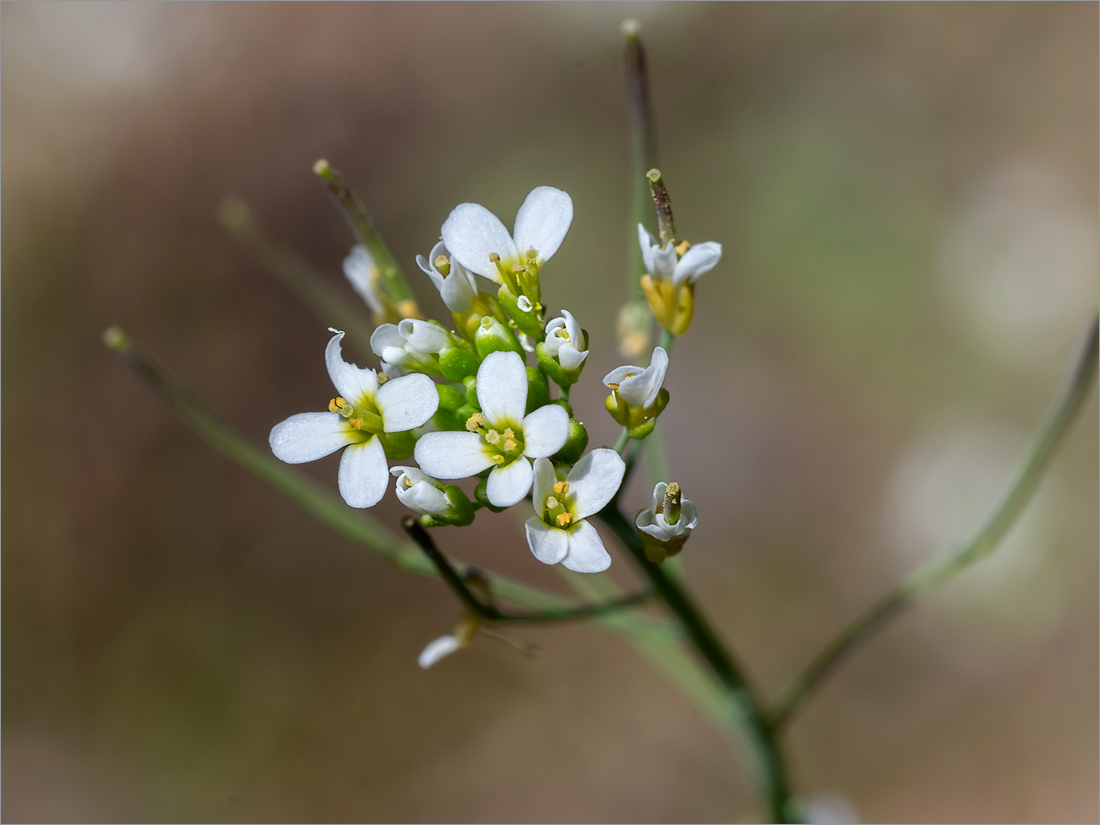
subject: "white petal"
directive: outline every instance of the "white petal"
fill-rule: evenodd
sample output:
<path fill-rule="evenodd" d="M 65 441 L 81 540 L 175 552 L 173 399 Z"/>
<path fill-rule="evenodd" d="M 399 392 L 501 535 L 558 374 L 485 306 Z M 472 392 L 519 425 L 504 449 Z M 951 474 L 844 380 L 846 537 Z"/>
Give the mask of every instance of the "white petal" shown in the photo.
<path fill-rule="evenodd" d="M 497 507 L 506 507 L 514 505 L 523 499 L 531 488 L 533 472 L 530 461 L 526 458 L 521 456 L 508 465 L 494 469 L 489 475 L 487 483 L 486 494 L 490 503 Z"/>
<path fill-rule="evenodd" d="M 530 192 L 517 214 L 513 235 L 520 254 L 525 255 L 530 248 L 537 250 L 539 260 L 547 260 L 557 251 L 569 228 L 573 217 L 573 206 L 570 196 L 562 190 L 547 186 L 540 186 Z"/>
<path fill-rule="evenodd" d="M 454 635 L 447 635 L 431 641 L 424 649 L 418 657 L 418 664 L 423 669 L 427 669 L 443 658 L 456 652 L 462 647 Z"/>
<path fill-rule="evenodd" d="M 423 353 L 437 354 L 451 343 L 449 334 L 438 325 L 418 319 L 403 319 L 398 325 L 398 331 L 410 347 Z"/>
<path fill-rule="evenodd" d="M 495 252 L 503 260 L 518 258 L 518 252 L 511 236 L 498 218 L 480 204 L 464 203 L 456 207 L 448 217 L 442 228 L 443 241 L 455 259 L 468 269 L 493 281 L 502 282 L 496 266 L 489 258 Z"/>
<path fill-rule="evenodd" d="M 389 474 L 384 450 L 380 440 L 375 436 L 365 443 L 351 445 L 345 450 L 341 459 L 338 476 L 338 484 L 342 497 L 349 506 L 359 508 L 368 508 L 379 502 L 384 495 L 389 479 Z"/>
<path fill-rule="evenodd" d="M 356 291 L 363 299 L 373 313 L 381 314 L 384 308 L 373 288 L 371 274 L 376 265 L 368 250 L 362 245 L 355 245 L 343 263 L 343 270 L 348 280 Z"/>
<path fill-rule="evenodd" d="M 565 344 L 559 348 L 557 353 L 559 362 L 565 369 L 572 370 L 576 369 L 582 365 L 588 354 L 588 350 L 581 352 L 576 349 L 570 344 Z"/>
<path fill-rule="evenodd" d="M 363 369 L 353 364 L 348 363 L 343 359 L 341 342 L 345 332 L 337 331 L 326 347 L 326 365 L 331 379 L 339 395 L 353 405 L 361 405 L 364 396 L 371 400 L 378 387 L 376 372 L 371 369 Z"/>
<path fill-rule="evenodd" d="M 398 498 L 406 507 L 423 514 L 434 515 L 444 513 L 451 509 L 446 494 L 435 485 L 426 474 L 412 467 L 393 467 L 391 473 L 398 476 L 395 483 L 395 492 Z"/>
<path fill-rule="evenodd" d="M 548 458 L 540 457 L 534 461 L 533 493 L 532 500 L 536 515 L 542 516 L 546 499 L 553 491 L 553 487 L 557 479 L 552 463 Z"/>
<path fill-rule="evenodd" d="M 722 249 L 721 245 L 715 242 L 704 242 L 690 247 L 676 265 L 673 274 L 673 282 L 678 285 L 686 281 L 693 281 L 715 267 L 721 259 Z"/>
<path fill-rule="evenodd" d="M 620 382 L 618 393 L 626 402 L 642 407 L 649 407 L 654 403 L 663 384 L 668 364 L 668 355 L 662 347 L 656 347 L 653 352 L 650 366 L 641 372 Z M 617 370 L 605 377 L 605 383 Z"/>
<path fill-rule="evenodd" d="M 540 518 L 532 517 L 525 522 L 526 534 L 530 549 L 538 560 L 546 564 L 554 564 L 562 561 L 568 551 L 568 535 L 565 530 L 551 527 L 544 522 Z"/>
<path fill-rule="evenodd" d="M 353 430 L 344 418 L 337 414 L 328 412 L 312 412 L 293 415 L 273 428 L 269 437 L 269 444 L 275 456 L 284 462 L 294 464 L 312 461 L 328 455 L 356 440 Z"/>
<path fill-rule="evenodd" d="M 644 368 L 634 365 L 626 365 L 614 369 L 604 376 L 602 380 L 605 386 L 611 387 L 613 384 L 621 386 L 626 380 L 643 372 Z"/>
<path fill-rule="evenodd" d="M 620 456 L 612 449 L 600 448 L 591 451 L 579 460 L 566 477 L 569 487 L 569 494 L 572 498 L 571 511 L 575 519 L 583 519 L 602 510 L 618 491 L 625 472 L 625 464 Z"/>
<path fill-rule="evenodd" d="M 603 542 L 595 528 L 586 521 L 581 521 L 568 530 L 568 551 L 561 563 L 568 569 L 582 573 L 596 573 L 605 571 L 611 565 L 611 558 L 604 546 Z"/>
<path fill-rule="evenodd" d="M 534 411 L 523 420 L 522 425 L 524 436 L 524 454 L 531 458 L 548 457 L 558 452 L 564 446 L 569 434 L 569 416 L 564 408 L 556 404 L 548 404 Z"/>
<path fill-rule="evenodd" d="M 460 264 L 454 263 L 451 272 L 442 283 L 440 293 L 443 302 L 452 313 L 461 314 L 469 313 L 473 308 L 473 302 L 477 291 L 473 281 L 474 277 L 465 271 Z"/>
<path fill-rule="evenodd" d="M 667 279 L 671 278 L 676 267 L 677 257 L 675 249 L 670 243 L 662 248 L 658 241 L 639 223 L 639 239 L 642 251 L 644 265 L 648 273 L 655 278 L 662 279 Z"/>
<path fill-rule="evenodd" d="M 524 417 L 528 391 L 527 376 L 523 361 L 517 353 L 498 351 L 489 354 L 482 363 L 477 373 L 476 392 L 480 407 L 490 425 L 513 426 L 519 423 Z"/>
<path fill-rule="evenodd" d="M 438 410 L 439 398 L 435 383 L 428 376 L 421 374 L 412 374 L 389 380 L 378 389 L 374 399 L 383 419 L 384 432 L 402 432 L 424 425 Z"/>
<path fill-rule="evenodd" d="M 644 265 L 647 271 L 652 274 L 654 270 L 654 252 L 658 245 L 656 240 L 640 222 L 637 226 L 638 230 L 639 244 L 641 249 Z"/>
<path fill-rule="evenodd" d="M 690 500 L 685 498 L 681 500 L 681 514 L 679 522 L 683 530 L 690 530 L 696 528 L 698 521 L 698 514 L 696 505 Z"/>
<path fill-rule="evenodd" d="M 493 453 L 477 433 L 448 431 L 424 434 L 416 443 L 414 452 L 415 460 L 422 469 L 432 477 L 443 479 L 463 478 L 474 475 L 494 465 L 492 458 Z"/>
<path fill-rule="evenodd" d="M 565 328 L 569 336 L 571 344 L 578 350 L 584 345 L 583 331 L 579 323 L 572 314 L 567 310 L 563 309 L 562 314 L 565 324 Z"/>

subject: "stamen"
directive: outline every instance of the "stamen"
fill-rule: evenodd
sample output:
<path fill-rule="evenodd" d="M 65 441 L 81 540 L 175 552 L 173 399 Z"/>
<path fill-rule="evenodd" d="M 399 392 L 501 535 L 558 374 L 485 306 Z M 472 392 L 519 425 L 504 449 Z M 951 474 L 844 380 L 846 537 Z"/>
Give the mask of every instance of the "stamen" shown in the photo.
<path fill-rule="evenodd" d="M 568 493 L 569 487 L 569 483 L 565 481 L 559 481 L 554 484 L 553 488 L 555 492 L 561 495 Z"/>
<path fill-rule="evenodd" d="M 561 513 L 556 518 L 557 523 L 558 521 L 559 526 L 564 527 L 572 522 L 573 518 L 571 513 Z"/>
<path fill-rule="evenodd" d="M 449 274 L 451 264 L 450 259 L 441 253 L 434 261 L 434 265 L 439 272 L 445 276 Z"/>
<path fill-rule="evenodd" d="M 548 496 L 545 503 L 545 508 L 548 510 L 552 510 L 557 508 L 561 503 L 553 496 Z"/>
<path fill-rule="evenodd" d="M 489 254 L 489 258 L 490 262 L 495 263 L 501 262 L 500 255 L 494 252 Z"/>
<path fill-rule="evenodd" d="M 489 430 L 484 436 L 485 439 L 489 444 L 494 446 L 500 443 L 501 437 L 500 433 L 495 430 Z"/>
<path fill-rule="evenodd" d="M 684 240 L 679 243 L 675 248 L 678 256 L 682 257 L 690 247 L 691 245 L 688 241 Z"/>
<path fill-rule="evenodd" d="M 498 453 L 491 457 L 494 462 L 499 465 L 503 464 L 505 460 L 504 456 Z"/>
<path fill-rule="evenodd" d="M 530 261 L 536 261 L 538 257 L 538 253 L 536 249 L 532 247 L 527 250 L 526 254 L 526 258 Z"/>
<path fill-rule="evenodd" d="M 330 412 L 339 414 L 342 408 L 346 403 L 343 398 L 337 397 L 329 401 L 328 409 Z"/>
<path fill-rule="evenodd" d="M 510 272 L 517 274 L 526 271 L 526 267 L 521 263 L 517 262 L 510 267 Z"/>
<path fill-rule="evenodd" d="M 506 439 L 503 445 L 503 448 L 506 452 L 510 452 L 516 449 L 517 445 L 516 441 L 512 439 Z"/>
<path fill-rule="evenodd" d="M 505 429 L 503 432 L 503 436 L 506 438 L 514 438 L 515 434 L 513 430 L 510 427 Z"/>
<path fill-rule="evenodd" d="M 465 425 L 466 429 L 471 432 L 477 432 L 480 427 L 487 425 L 487 420 L 482 413 L 476 413 L 469 417 Z"/>
<path fill-rule="evenodd" d="M 354 428 L 360 430 L 363 428 L 363 423 L 364 423 L 362 418 L 348 418 L 348 424 Z"/>

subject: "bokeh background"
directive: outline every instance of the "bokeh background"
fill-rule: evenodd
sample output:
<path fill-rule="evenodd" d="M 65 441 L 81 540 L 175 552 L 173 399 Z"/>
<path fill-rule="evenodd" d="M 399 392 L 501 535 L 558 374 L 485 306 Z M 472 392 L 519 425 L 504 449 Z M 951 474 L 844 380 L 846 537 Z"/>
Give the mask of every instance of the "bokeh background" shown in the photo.
<path fill-rule="evenodd" d="M 422 645 L 453 627 L 457 606 L 438 582 L 402 575 L 330 533 L 197 440 L 99 345 L 103 328 L 120 323 L 250 439 L 263 444 L 273 422 L 328 401 L 324 328 L 220 229 L 216 207 L 227 193 L 245 198 L 266 228 L 354 300 L 339 268 L 352 240 L 309 169 L 324 156 L 353 180 L 429 309 L 443 309 L 413 265 L 457 202 L 482 202 L 509 221 L 530 187 L 550 183 L 573 194 L 576 222 L 542 282 L 550 306 L 571 306 L 592 335 L 592 357 L 574 398 L 596 444 L 615 439 L 598 378 L 618 363 L 612 324 L 622 299 L 628 232 L 629 160 L 619 61 L 621 19 L 638 17 L 649 52 L 663 165 L 683 237 L 724 243 L 724 262 L 700 284 L 697 322 L 675 351 L 666 428 L 673 470 L 703 515 L 685 559 L 688 581 L 769 697 L 857 611 L 980 519 L 1059 382 L 1081 330 L 1097 306 L 1097 8 L 1095 4 L 32 4 L 2 4 L 3 274 L 3 817 L 10 821 L 726 821 L 752 818 L 758 802 L 736 755 L 702 715 L 618 637 L 587 627 L 512 631 L 541 650 L 531 659 L 487 638 L 425 673 L 415 666 Z M 1031 507 L 1000 552 L 903 617 L 843 666 L 796 719 L 785 740 L 797 787 L 820 815 L 876 821 L 1096 821 L 1098 812 L 1097 410 L 1091 398 Z M 557 572 L 533 562 L 513 512 L 446 535 L 448 551 L 566 594 Z M 335 489 L 335 458 L 303 469 Z M 395 528 L 402 513 L 391 494 L 374 512 Z M 647 485 L 639 473 L 628 499 L 641 508 Z M 630 562 L 618 556 L 612 574 L 629 587 Z"/>

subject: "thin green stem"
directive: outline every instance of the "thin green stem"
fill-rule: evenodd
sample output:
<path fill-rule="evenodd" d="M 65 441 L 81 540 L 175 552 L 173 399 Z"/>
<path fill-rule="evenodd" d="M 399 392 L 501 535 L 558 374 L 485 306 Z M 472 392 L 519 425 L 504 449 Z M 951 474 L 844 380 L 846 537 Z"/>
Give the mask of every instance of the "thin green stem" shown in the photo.
<path fill-rule="evenodd" d="M 1095 317 L 1089 328 L 1074 367 L 1034 434 L 1001 497 L 972 535 L 952 549 L 929 560 L 840 632 L 785 689 L 769 713 L 769 724 L 774 731 L 785 725 L 819 684 L 848 655 L 903 611 L 946 583 L 977 561 L 989 555 L 1006 535 L 1031 497 L 1057 448 L 1086 398 L 1097 366 L 1097 321 Z"/>
<path fill-rule="evenodd" d="M 612 530 L 629 552 L 658 595 L 677 619 L 697 652 L 708 664 L 723 687 L 731 706 L 731 712 L 746 732 L 758 763 L 768 802 L 769 822 L 789 822 L 794 813 L 784 762 L 779 746 L 764 716 L 764 707 L 743 672 L 686 591 L 657 564 L 647 560 L 641 538 L 614 501 L 599 514 L 600 519 Z"/>
<path fill-rule="evenodd" d="M 624 427 L 613 447 L 614 451 L 622 455 L 627 446 L 630 442 L 629 431 Z"/>
<path fill-rule="evenodd" d="M 664 425 L 659 419 L 653 431 L 646 440 L 645 447 L 648 467 L 651 483 L 655 484 L 660 481 L 671 481 L 671 473 L 664 436 Z M 670 356 L 675 337 L 669 331 L 662 329 L 659 340 L 658 346 L 662 347 Z"/>
<path fill-rule="evenodd" d="M 653 213 L 650 204 L 649 186 L 645 175 L 648 170 L 658 165 L 656 136 L 645 53 L 640 37 L 640 28 L 636 20 L 628 20 L 623 23 L 624 46 L 622 56 L 623 71 L 632 150 L 631 175 L 632 188 L 631 205 L 631 219 L 628 229 L 629 264 L 627 274 L 629 296 L 645 304 L 644 294 L 641 289 L 640 278 L 645 272 L 636 225 L 651 226 Z"/>

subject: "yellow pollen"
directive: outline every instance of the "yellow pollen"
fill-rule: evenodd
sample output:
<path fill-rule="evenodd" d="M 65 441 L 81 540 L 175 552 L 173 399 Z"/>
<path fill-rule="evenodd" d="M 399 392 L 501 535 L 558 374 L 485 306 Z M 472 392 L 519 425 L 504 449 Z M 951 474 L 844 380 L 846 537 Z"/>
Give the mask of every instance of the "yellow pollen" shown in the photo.
<path fill-rule="evenodd" d="M 440 269 L 449 265 L 450 261 L 446 256 L 441 254 L 434 261 L 435 266 Z"/>
<path fill-rule="evenodd" d="M 553 487 L 554 491 L 560 495 L 566 494 L 569 489 L 569 483 L 565 481 L 557 481 Z"/>
<path fill-rule="evenodd" d="M 682 257 L 691 245 L 688 241 L 684 240 L 679 243 L 675 248 L 678 256 Z"/>
<path fill-rule="evenodd" d="M 478 428 L 487 424 L 487 420 L 482 413 L 476 413 L 470 417 L 465 424 L 466 429 L 471 432 L 476 432 Z"/>
<path fill-rule="evenodd" d="M 492 455 L 492 460 L 497 464 L 503 464 L 505 460 L 504 456 L 500 454 Z"/>
<path fill-rule="evenodd" d="M 568 513 L 561 513 L 556 518 L 557 523 L 558 521 L 559 526 L 564 527 L 572 522 L 573 518 L 572 514 Z"/>
<path fill-rule="evenodd" d="M 344 406 L 343 399 L 339 397 L 331 399 L 328 406 L 328 410 L 333 413 L 339 413 L 341 408 Z"/>
<path fill-rule="evenodd" d="M 348 420 L 348 424 L 356 429 L 362 429 L 363 425 L 363 421 L 362 418 L 352 418 Z"/>
<path fill-rule="evenodd" d="M 489 258 L 490 262 L 496 263 L 500 261 L 500 255 L 494 252 L 489 254 Z"/>
<path fill-rule="evenodd" d="M 486 441 L 491 445 L 497 445 L 501 439 L 501 434 L 494 430 L 489 430 L 484 436 Z"/>
<path fill-rule="evenodd" d="M 554 496 L 549 496 L 546 500 L 545 505 L 546 509 L 550 510 L 554 509 L 558 507 L 560 503 Z"/>
<path fill-rule="evenodd" d="M 617 383 L 610 383 L 606 385 L 612 390 L 616 392 L 619 390 L 620 385 Z"/>
<path fill-rule="evenodd" d="M 511 428 L 506 428 L 503 432 L 503 436 L 509 439 L 514 438 L 515 434 Z"/>
<path fill-rule="evenodd" d="M 504 451 L 512 451 L 516 449 L 517 445 L 516 441 L 512 439 L 506 439 L 503 445 Z"/>
<path fill-rule="evenodd" d="M 511 266 L 510 269 L 511 272 L 516 273 L 526 271 L 526 267 L 520 263 L 516 263 Z"/>

